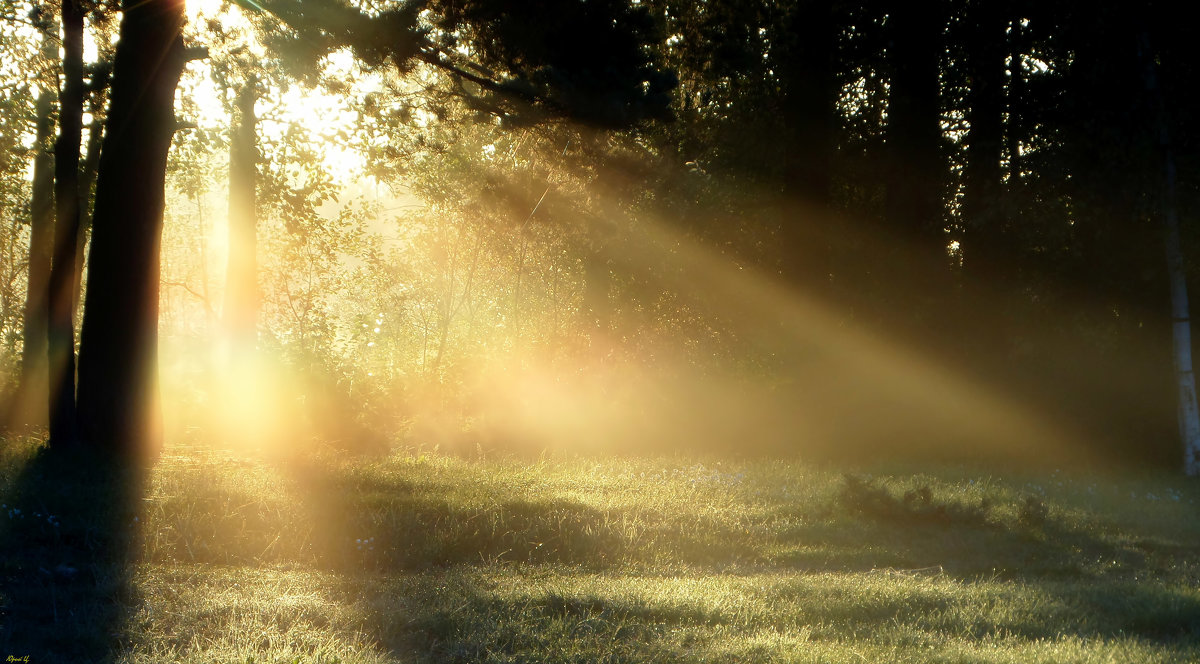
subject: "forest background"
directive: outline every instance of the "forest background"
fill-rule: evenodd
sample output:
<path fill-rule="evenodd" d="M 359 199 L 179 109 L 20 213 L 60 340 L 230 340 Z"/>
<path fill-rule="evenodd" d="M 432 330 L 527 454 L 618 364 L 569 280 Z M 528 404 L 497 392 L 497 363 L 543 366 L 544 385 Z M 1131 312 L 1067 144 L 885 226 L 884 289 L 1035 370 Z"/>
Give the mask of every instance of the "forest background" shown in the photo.
<path fill-rule="evenodd" d="M 159 376 L 146 379 L 162 397 L 162 429 L 149 416 L 146 438 L 203 438 L 279 452 L 321 444 L 367 451 L 399 444 L 449 450 L 698 450 L 878 457 L 892 454 L 1178 465 L 1181 444 L 1173 296 L 1194 277 L 1196 184 L 1195 59 L 1180 13 L 1166 4 L 989 2 L 867 3 L 610 1 L 570 7 L 463 2 L 235 4 L 188 2 L 165 183 L 156 303 Z M 96 282 L 90 222 L 110 90 L 119 33 L 118 8 L 103 3 L 71 5 L 81 39 L 72 52 L 60 7 L 7 1 L 0 17 L 0 142 L 0 376 L 20 423 L 54 422 L 40 405 L 61 385 L 64 314 L 81 326 L 80 421 L 89 420 L 84 394 L 124 380 L 106 373 L 85 389 L 88 336 L 83 292 L 120 293 L 139 279 Z M 80 228 L 73 234 L 51 192 L 76 171 Z M 123 256 L 145 255 L 114 230 L 100 275 L 116 275 Z M 68 124 L 78 122 L 79 163 L 64 166 L 51 159 Z M 49 276 L 54 262 L 73 266 L 74 279 Z"/>

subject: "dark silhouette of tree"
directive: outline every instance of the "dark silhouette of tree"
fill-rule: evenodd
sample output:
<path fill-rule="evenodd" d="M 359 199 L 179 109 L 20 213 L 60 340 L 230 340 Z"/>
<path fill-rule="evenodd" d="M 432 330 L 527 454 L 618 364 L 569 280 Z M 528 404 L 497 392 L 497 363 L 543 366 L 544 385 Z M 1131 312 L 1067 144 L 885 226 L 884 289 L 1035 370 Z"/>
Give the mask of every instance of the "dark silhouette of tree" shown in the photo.
<path fill-rule="evenodd" d="M 88 128 L 88 140 L 83 155 L 79 178 L 79 212 L 80 220 L 76 237 L 74 278 L 71 290 L 74 300 L 73 312 L 79 312 L 82 301 L 82 281 L 84 270 L 85 249 L 90 231 L 92 215 L 91 206 L 99 163 L 99 157 L 103 134 L 103 119 L 107 104 L 108 89 L 111 73 L 111 62 L 107 60 L 91 67 L 88 90 L 92 120 Z"/>
<path fill-rule="evenodd" d="M 75 405 L 75 359 L 74 328 L 75 294 L 73 290 L 80 223 L 80 197 L 79 170 L 84 96 L 83 45 L 84 12 L 79 0 L 62 0 L 63 59 L 64 84 L 60 95 L 59 114 L 59 133 L 55 145 L 55 192 L 56 212 L 53 259 L 49 276 L 50 314 L 48 333 L 48 364 L 50 375 L 50 402 L 49 433 L 52 447 L 74 444 L 78 438 Z"/>
<path fill-rule="evenodd" d="M 835 122 L 837 87 L 835 73 L 837 26 L 832 2 L 798 2 L 782 17 L 772 52 L 771 63 L 778 73 L 783 120 L 790 129 L 791 139 L 782 167 L 784 197 L 789 203 L 783 225 L 787 257 L 784 262 L 784 273 L 792 283 L 823 293 L 828 286 L 832 269 L 829 234 L 834 223 L 831 211 L 833 154 L 838 132 Z"/>
<path fill-rule="evenodd" d="M 936 315 L 933 309 L 946 300 L 949 280 L 948 239 L 945 234 L 944 195 L 947 176 L 941 122 L 940 72 L 944 46 L 943 36 L 947 20 L 945 4 L 940 0 L 918 3 L 897 0 L 888 4 L 887 29 L 887 57 L 890 70 L 886 133 L 888 170 L 885 211 L 889 229 L 913 247 L 912 251 L 892 250 L 888 274 L 894 283 L 905 283 L 900 302 L 891 302 L 892 307 L 900 305 L 919 318 Z M 926 317 L 925 332 L 931 331 Z"/>
<path fill-rule="evenodd" d="M 1170 291 L 1174 364 L 1177 387 L 1178 422 L 1184 450 L 1184 471 L 1190 476 L 1200 475 L 1200 413 L 1197 402 L 1196 380 L 1193 369 L 1189 299 L 1179 225 L 1178 194 L 1178 170 L 1162 95 L 1148 30 L 1138 34 L 1139 51 L 1145 70 L 1144 77 L 1146 92 L 1154 112 L 1154 117 L 1163 164 L 1163 183 L 1160 208 L 1163 220 Z"/>
<path fill-rule="evenodd" d="M 136 451 L 157 446 L 160 427 L 156 401 L 156 375 L 159 254 L 167 154 L 175 128 L 174 103 L 175 89 L 189 55 L 180 36 L 184 8 L 182 0 L 125 1 L 114 65 L 111 98 L 98 170 L 78 372 L 78 410 L 82 437 L 90 443 L 113 451 Z"/>
<path fill-rule="evenodd" d="M 1012 264 L 1006 248 L 1009 241 L 1005 208 L 1002 196 L 1006 62 L 1009 52 L 1006 41 L 1009 28 L 1022 17 L 1014 19 L 1006 12 L 1006 3 L 983 0 L 970 4 L 966 17 L 968 45 L 966 54 L 969 86 L 966 117 L 968 125 L 966 160 L 963 177 L 962 222 L 966 228 L 966 270 L 971 277 L 988 285 L 998 284 Z"/>

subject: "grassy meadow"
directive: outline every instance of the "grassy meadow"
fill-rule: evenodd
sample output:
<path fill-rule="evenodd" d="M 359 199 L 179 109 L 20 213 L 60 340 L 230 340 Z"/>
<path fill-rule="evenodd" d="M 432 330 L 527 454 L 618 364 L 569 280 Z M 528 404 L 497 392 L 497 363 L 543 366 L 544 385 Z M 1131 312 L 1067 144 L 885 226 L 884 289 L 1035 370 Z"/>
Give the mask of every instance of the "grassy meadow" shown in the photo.
<path fill-rule="evenodd" d="M 1187 662 L 1200 660 L 1200 522 L 1196 517 L 1200 488 L 1178 476 L 992 472 L 971 466 L 906 467 L 684 457 L 462 457 L 406 452 L 363 459 L 330 453 L 299 461 L 271 461 L 200 448 L 172 447 L 145 473 L 115 466 L 102 459 L 69 463 L 39 450 L 33 441 L 10 440 L 0 465 L 0 653 L 36 662 L 353 663 L 415 662 Z"/>

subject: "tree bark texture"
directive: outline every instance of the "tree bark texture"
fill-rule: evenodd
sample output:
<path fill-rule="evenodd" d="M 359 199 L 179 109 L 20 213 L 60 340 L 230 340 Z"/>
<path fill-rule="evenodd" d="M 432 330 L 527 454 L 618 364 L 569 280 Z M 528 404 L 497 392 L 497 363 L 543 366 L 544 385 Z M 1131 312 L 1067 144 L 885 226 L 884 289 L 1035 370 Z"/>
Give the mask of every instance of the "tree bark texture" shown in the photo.
<path fill-rule="evenodd" d="M 106 123 L 97 181 L 79 361 L 78 404 L 82 438 L 90 444 L 116 452 L 142 452 L 158 447 L 162 423 L 157 400 L 157 335 L 161 237 L 167 157 L 175 127 L 174 96 L 186 58 L 180 31 L 184 21 L 183 0 L 124 0 L 120 37 L 114 61 L 110 108 Z"/>

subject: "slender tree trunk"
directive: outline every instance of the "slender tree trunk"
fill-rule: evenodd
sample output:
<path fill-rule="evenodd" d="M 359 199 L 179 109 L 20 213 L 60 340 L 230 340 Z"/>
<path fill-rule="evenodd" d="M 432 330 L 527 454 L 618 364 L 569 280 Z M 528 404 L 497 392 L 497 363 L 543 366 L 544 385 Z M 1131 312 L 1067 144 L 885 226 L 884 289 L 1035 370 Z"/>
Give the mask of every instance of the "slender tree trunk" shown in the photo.
<path fill-rule="evenodd" d="M 1166 153 L 1164 218 L 1167 260 L 1173 323 L 1174 364 L 1178 391 L 1178 416 L 1181 439 L 1183 443 L 1185 471 L 1189 476 L 1200 475 L 1200 410 L 1197 405 L 1196 382 L 1191 354 L 1190 318 L 1185 269 L 1179 232 L 1179 224 L 1176 197 L 1176 170 L 1173 156 L 1168 146 Z"/>
<path fill-rule="evenodd" d="M 55 144 L 55 185 L 56 215 L 54 253 L 49 277 L 50 319 L 48 338 L 48 358 L 50 397 L 49 441 L 51 446 L 73 445 L 78 439 L 75 404 L 74 294 L 72 290 L 80 220 L 79 176 L 79 153 L 82 133 L 83 87 L 83 42 L 84 12 L 78 0 L 63 0 L 62 7 L 64 84 L 60 98 L 58 139 Z"/>
<path fill-rule="evenodd" d="M 1006 295 L 1014 269 L 1012 242 L 1003 199 L 1003 169 L 1006 62 L 1008 54 L 1006 35 L 1008 23 L 1004 6 L 996 0 L 985 0 L 974 4 L 968 16 L 967 70 L 969 77 L 967 120 L 969 129 L 963 178 L 962 221 L 965 227 L 963 245 L 964 299 L 954 318 L 962 330 L 961 339 L 973 341 L 974 349 L 986 357 L 1008 357 L 1009 338 Z"/>
<path fill-rule="evenodd" d="M 88 130 L 88 147 L 84 152 L 83 169 L 79 173 L 79 231 L 76 235 L 76 265 L 71 290 L 74 300 L 74 312 L 79 313 L 79 305 L 83 303 L 83 261 L 88 244 L 88 232 L 91 227 L 91 210 L 89 206 L 92 187 L 96 186 L 96 172 L 100 164 L 100 145 L 104 135 L 104 125 L 100 118 L 101 109 L 93 107 L 92 112 L 92 120 Z"/>
<path fill-rule="evenodd" d="M 979 2 L 970 18 L 972 37 L 967 58 L 970 77 L 967 145 L 962 212 L 968 235 L 965 250 L 967 271 L 980 281 L 993 283 L 1002 277 L 1003 266 L 1007 264 L 1005 248 L 1006 231 L 1000 198 L 1002 180 L 1004 91 L 1006 50 L 1005 45 L 1006 19 L 997 1 Z"/>
<path fill-rule="evenodd" d="M 106 121 L 97 182 L 79 362 L 78 406 L 82 437 L 91 444 L 116 452 L 136 452 L 156 448 L 160 441 L 161 423 L 157 400 L 157 330 L 161 236 L 167 156 L 175 127 L 174 94 L 187 57 L 180 34 L 184 20 L 183 0 L 124 0 L 120 37 L 115 56 L 110 108 Z"/>
<path fill-rule="evenodd" d="M 790 40 L 781 57 L 784 119 L 792 129 L 794 138 L 785 170 L 784 194 L 787 200 L 783 231 L 786 252 L 783 265 L 784 278 L 791 284 L 821 294 L 828 288 L 832 266 L 827 228 L 830 223 L 831 173 L 834 146 L 836 87 L 834 72 L 836 33 L 831 2 L 810 2 L 793 9 L 786 23 L 786 35 Z"/>
<path fill-rule="evenodd" d="M 258 154 L 256 140 L 255 92 L 256 80 L 252 75 L 243 85 L 236 98 L 235 121 L 230 144 L 229 191 L 229 250 L 224 301 L 223 321 L 232 357 L 253 350 L 256 342 L 258 305 L 256 257 L 256 190 Z"/>
<path fill-rule="evenodd" d="M 1175 377 L 1178 395 L 1177 412 L 1180 435 L 1184 450 L 1184 470 L 1188 476 L 1200 476 L 1200 408 L 1197 403 L 1196 382 L 1191 354 L 1190 317 L 1185 265 L 1179 229 L 1177 194 L 1177 175 L 1164 99 L 1157 80 L 1157 73 L 1148 33 L 1142 32 L 1139 36 L 1139 54 L 1143 60 L 1145 87 L 1155 112 L 1156 131 L 1164 162 L 1164 183 L 1162 209 L 1171 306 Z"/>
<path fill-rule="evenodd" d="M 47 423 L 47 368 L 48 286 L 53 238 L 54 194 L 54 163 L 49 147 L 53 137 L 54 125 L 52 115 L 55 92 L 47 89 L 40 91 L 36 103 L 37 122 L 36 137 L 37 150 L 34 161 L 31 202 L 29 260 L 26 305 L 23 323 L 22 373 L 19 388 L 10 405 L 13 411 L 7 415 L 13 423 L 40 425 Z"/>
<path fill-rule="evenodd" d="M 901 289 L 891 304 L 910 319 L 924 320 L 939 306 L 943 305 L 948 294 L 949 276 L 948 240 L 944 232 L 943 188 L 947 172 L 941 151 L 942 141 L 939 75 L 946 15 L 942 0 L 921 1 L 893 0 L 888 19 L 889 36 L 888 47 L 891 70 L 886 139 L 888 144 L 888 175 L 885 212 L 891 233 L 905 240 L 893 254 L 886 277 Z"/>
<path fill-rule="evenodd" d="M 78 315 L 82 302 L 82 281 L 88 234 L 91 227 L 92 211 L 90 206 L 99 164 L 99 154 L 103 136 L 102 109 L 103 90 L 108 87 L 108 74 L 93 74 L 92 85 L 92 113 L 93 119 L 89 127 L 89 135 L 79 179 L 79 226 L 76 238 L 75 267 L 72 288 L 74 302 L 73 311 Z"/>
<path fill-rule="evenodd" d="M 1024 29 L 1021 23 L 1022 18 L 1020 12 L 1013 12 L 1008 43 L 1008 80 L 1007 103 L 1008 119 L 1005 127 L 1008 159 L 1008 188 L 1011 193 L 1020 190 L 1023 159 L 1020 153 L 1020 142 L 1024 132 L 1024 126 L 1026 85 L 1022 59 L 1024 51 Z"/>

